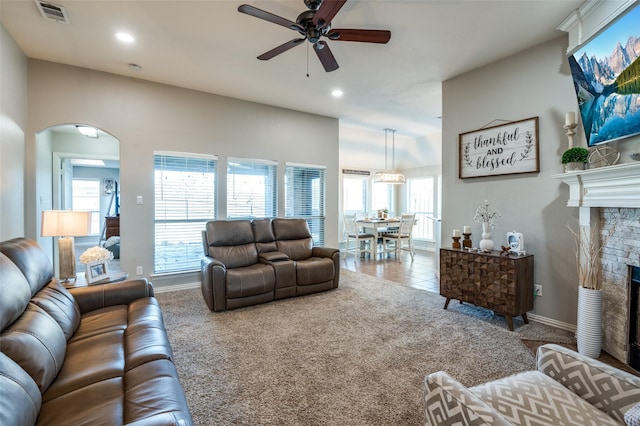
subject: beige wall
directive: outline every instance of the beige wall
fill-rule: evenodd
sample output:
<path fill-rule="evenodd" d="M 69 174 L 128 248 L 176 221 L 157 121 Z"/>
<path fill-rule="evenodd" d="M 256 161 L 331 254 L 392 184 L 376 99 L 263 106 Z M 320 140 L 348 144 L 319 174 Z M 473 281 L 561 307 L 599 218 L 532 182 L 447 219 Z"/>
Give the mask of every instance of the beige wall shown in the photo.
<path fill-rule="evenodd" d="M 154 83 L 37 60 L 29 60 L 29 133 L 33 134 L 54 125 L 66 123 L 83 123 L 99 127 L 120 140 L 121 220 L 121 269 L 131 272 L 142 265 L 147 277 L 153 269 L 153 152 L 158 150 L 220 155 L 222 165 L 227 156 L 276 160 L 281 164 L 279 182 L 283 183 L 283 167 L 285 162 L 327 166 L 327 200 L 326 245 L 337 246 L 338 178 L 338 120 Z M 26 187 L 30 194 L 36 187 L 34 171 L 40 166 L 36 162 L 36 138 L 31 136 L 27 138 L 27 157 L 30 161 Z M 27 201 L 27 235 L 34 237 L 37 212 L 36 196 L 28 196 Z M 218 196 L 224 201 L 226 182 L 219 181 Z M 136 196 L 143 196 L 144 204 L 136 205 Z"/>
<path fill-rule="evenodd" d="M 534 314 L 567 324 L 576 324 L 577 285 L 573 240 L 565 225 L 577 225 L 577 210 L 566 207 L 568 188 L 550 176 L 562 172 L 561 154 L 567 147 L 567 138 L 563 130 L 565 112 L 577 110 L 576 99 L 565 53 L 566 37 L 560 38 L 445 82 L 443 86 L 443 204 L 442 246 L 450 246 L 452 229 L 472 225 L 472 239 L 477 246 L 482 227 L 473 220 L 476 209 L 486 198 L 503 216 L 492 234 L 498 248 L 506 242 L 506 232 L 515 230 L 523 233 L 526 251 L 535 256 L 535 283 L 543 285 L 543 296 L 535 301 Z M 539 116 L 539 147 L 540 173 L 458 180 L 458 134 L 481 128 L 496 120 L 519 120 Z"/>
<path fill-rule="evenodd" d="M 25 131 L 27 124 L 27 59 L 2 25 L 0 25 L 0 241 L 24 235 L 25 229 L 25 197 L 24 186 L 25 164 Z"/>

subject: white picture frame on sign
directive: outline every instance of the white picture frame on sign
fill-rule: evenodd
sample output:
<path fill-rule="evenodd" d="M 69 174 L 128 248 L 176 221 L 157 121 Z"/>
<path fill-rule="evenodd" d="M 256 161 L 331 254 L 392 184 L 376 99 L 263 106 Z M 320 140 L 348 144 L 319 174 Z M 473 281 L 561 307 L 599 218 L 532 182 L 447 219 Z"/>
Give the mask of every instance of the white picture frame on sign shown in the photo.
<path fill-rule="evenodd" d="M 459 179 L 526 173 L 539 173 L 539 117 L 533 117 L 527 119 L 516 121 L 459 134 Z"/>

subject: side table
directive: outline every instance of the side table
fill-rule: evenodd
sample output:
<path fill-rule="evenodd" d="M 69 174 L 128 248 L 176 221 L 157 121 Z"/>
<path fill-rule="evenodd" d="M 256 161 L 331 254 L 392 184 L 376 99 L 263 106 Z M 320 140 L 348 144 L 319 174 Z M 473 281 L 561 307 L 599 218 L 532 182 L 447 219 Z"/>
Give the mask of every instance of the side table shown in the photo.
<path fill-rule="evenodd" d="M 73 288 L 83 287 L 95 285 L 106 284 L 118 282 L 126 280 L 128 277 L 128 272 L 111 272 L 108 277 L 102 280 L 89 284 L 87 282 L 84 273 L 77 273 L 75 282 L 67 282 L 63 283 L 64 287 L 68 289 Z"/>

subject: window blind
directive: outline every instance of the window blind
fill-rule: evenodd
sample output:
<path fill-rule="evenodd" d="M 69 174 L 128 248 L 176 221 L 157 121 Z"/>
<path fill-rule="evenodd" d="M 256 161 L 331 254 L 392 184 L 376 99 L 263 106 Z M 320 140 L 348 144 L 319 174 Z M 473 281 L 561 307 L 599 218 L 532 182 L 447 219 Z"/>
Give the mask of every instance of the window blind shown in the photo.
<path fill-rule="evenodd" d="M 210 156 L 170 153 L 155 153 L 154 157 L 155 185 L 154 224 L 155 230 L 154 243 L 154 274 L 199 270 L 202 253 L 202 233 L 207 222 L 216 218 L 216 198 L 215 187 L 217 158 Z"/>
<path fill-rule="evenodd" d="M 277 162 L 258 160 L 246 160 L 229 158 L 227 165 L 227 217 L 233 219 L 245 219 L 275 217 L 277 213 Z"/>
<path fill-rule="evenodd" d="M 298 165 L 294 164 L 285 164 L 285 216 L 290 217 L 303 218 L 307 220 L 312 234 L 314 245 L 319 246 L 324 246 L 325 242 L 325 219 L 326 213 L 325 209 L 326 199 L 326 168 L 321 166 Z"/>

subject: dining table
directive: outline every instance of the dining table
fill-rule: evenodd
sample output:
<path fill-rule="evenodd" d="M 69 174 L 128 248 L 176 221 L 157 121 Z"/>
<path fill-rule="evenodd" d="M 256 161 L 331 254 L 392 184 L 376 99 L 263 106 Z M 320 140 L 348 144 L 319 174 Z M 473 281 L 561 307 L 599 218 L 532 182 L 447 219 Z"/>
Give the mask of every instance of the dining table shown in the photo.
<path fill-rule="evenodd" d="M 383 233 L 388 231 L 388 228 L 399 227 L 400 223 L 401 222 L 399 218 L 388 218 L 384 219 L 374 218 L 356 219 L 356 225 L 364 231 L 375 235 L 376 239 L 376 243 L 373 248 L 373 258 L 377 260 L 378 248 L 377 242 L 381 239 Z"/>

